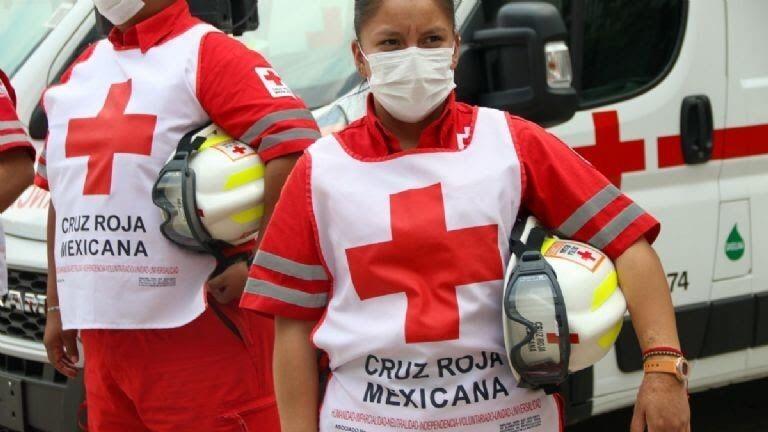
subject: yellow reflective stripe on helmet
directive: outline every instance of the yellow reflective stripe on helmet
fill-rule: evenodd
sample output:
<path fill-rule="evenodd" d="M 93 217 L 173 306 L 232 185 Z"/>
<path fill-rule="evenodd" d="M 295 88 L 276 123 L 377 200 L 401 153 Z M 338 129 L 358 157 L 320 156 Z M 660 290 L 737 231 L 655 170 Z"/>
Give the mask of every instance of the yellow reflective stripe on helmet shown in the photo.
<path fill-rule="evenodd" d="M 598 339 L 598 345 L 604 349 L 609 349 L 615 342 L 622 328 L 623 324 L 623 319 L 618 321 L 615 325 Z"/>
<path fill-rule="evenodd" d="M 612 271 L 600 284 L 595 290 L 593 295 L 593 299 L 591 307 L 591 311 L 594 311 L 601 307 L 614 293 L 618 287 L 618 279 L 616 271 Z"/>
<path fill-rule="evenodd" d="M 264 205 L 259 205 L 259 206 L 252 208 L 246 210 L 235 214 L 230 217 L 233 221 L 239 224 L 245 225 L 255 221 L 262 217 L 264 213 Z"/>
<path fill-rule="evenodd" d="M 541 249 L 541 253 L 544 254 L 546 253 L 557 240 L 558 239 L 556 239 L 552 237 L 546 237 L 542 245 Z"/>
<path fill-rule="evenodd" d="M 224 188 L 227 191 L 234 189 L 263 178 L 264 176 L 264 166 L 260 164 L 233 174 L 228 178 Z"/>
<path fill-rule="evenodd" d="M 216 135 L 209 136 L 206 140 L 200 147 L 198 151 L 201 151 L 232 140 L 232 138 L 224 134 Z"/>

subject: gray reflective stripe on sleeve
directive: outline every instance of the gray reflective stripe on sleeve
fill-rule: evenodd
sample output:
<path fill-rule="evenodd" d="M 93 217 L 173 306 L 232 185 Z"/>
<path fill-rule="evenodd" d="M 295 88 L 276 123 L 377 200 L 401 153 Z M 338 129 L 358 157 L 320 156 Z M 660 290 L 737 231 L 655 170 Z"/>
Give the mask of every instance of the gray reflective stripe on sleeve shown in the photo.
<path fill-rule="evenodd" d="M 328 278 L 323 267 L 319 265 L 309 265 L 300 263 L 263 251 L 259 251 L 255 257 L 254 264 L 273 271 L 307 281 L 327 281 Z"/>
<path fill-rule="evenodd" d="M 45 164 L 38 163 L 36 171 L 36 174 L 42 177 L 43 178 L 47 179 L 47 168 Z"/>
<path fill-rule="evenodd" d="M 245 290 L 249 293 L 271 298 L 296 306 L 308 308 L 321 308 L 327 305 L 328 299 L 327 293 L 322 293 L 312 294 L 274 284 L 261 280 L 253 279 L 249 279 Z"/>
<path fill-rule="evenodd" d="M 29 140 L 26 134 L 12 134 L 8 135 L 0 136 L 0 145 L 3 145 L 16 142 L 24 142 L 29 143 Z"/>
<path fill-rule="evenodd" d="M 23 129 L 23 125 L 18 121 L 0 121 L 0 130 L 17 129 Z"/>
<path fill-rule="evenodd" d="M 320 134 L 316 129 L 302 128 L 288 130 L 277 134 L 265 136 L 257 150 L 261 152 L 283 143 L 300 139 L 318 140 L 321 136 Z"/>
<path fill-rule="evenodd" d="M 309 110 L 303 109 L 293 109 L 291 110 L 287 110 L 275 112 L 265 116 L 252 125 L 242 136 L 240 140 L 245 143 L 250 144 L 259 137 L 270 127 L 279 122 L 289 120 L 314 120 L 314 118 Z"/>
<path fill-rule="evenodd" d="M 582 228 L 594 217 L 600 213 L 605 207 L 621 195 L 620 190 L 612 185 L 608 185 L 577 209 L 557 230 L 567 237 L 573 236 Z"/>
<path fill-rule="evenodd" d="M 619 236 L 620 234 L 636 220 L 646 212 L 641 207 L 634 203 L 632 204 L 619 213 L 615 218 L 600 231 L 591 238 L 588 243 L 599 249 L 603 249 Z"/>

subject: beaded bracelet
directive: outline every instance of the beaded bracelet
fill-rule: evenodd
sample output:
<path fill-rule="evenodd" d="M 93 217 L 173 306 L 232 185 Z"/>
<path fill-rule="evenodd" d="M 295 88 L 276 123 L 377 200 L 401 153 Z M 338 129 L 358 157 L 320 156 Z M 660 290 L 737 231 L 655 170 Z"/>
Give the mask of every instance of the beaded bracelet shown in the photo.
<path fill-rule="evenodd" d="M 684 357 L 684 353 L 680 350 L 673 347 L 666 347 L 662 346 L 649 349 L 643 352 L 642 358 L 644 363 L 649 357 L 658 356 L 665 356 L 680 357 Z"/>

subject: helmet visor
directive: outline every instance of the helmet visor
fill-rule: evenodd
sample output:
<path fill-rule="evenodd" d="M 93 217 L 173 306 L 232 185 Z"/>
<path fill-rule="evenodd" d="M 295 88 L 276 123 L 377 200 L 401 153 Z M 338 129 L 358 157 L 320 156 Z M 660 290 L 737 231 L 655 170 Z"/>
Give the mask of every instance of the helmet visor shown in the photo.
<path fill-rule="evenodd" d="M 521 385 L 538 386 L 559 384 L 567 375 L 567 360 L 569 355 L 567 319 L 561 293 L 555 277 L 545 272 L 522 274 L 512 280 L 504 300 L 505 313 L 508 319 L 508 330 L 512 343 L 509 354 L 512 365 L 521 376 Z"/>
<path fill-rule="evenodd" d="M 200 243 L 195 237 L 191 231 L 187 222 L 183 199 L 184 183 L 188 179 L 181 170 L 173 169 L 166 169 L 161 174 L 153 190 L 153 202 L 162 210 L 164 221 L 160 228 L 162 233 L 167 239 L 180 246 L 194 250 L 203 250 Z"/>

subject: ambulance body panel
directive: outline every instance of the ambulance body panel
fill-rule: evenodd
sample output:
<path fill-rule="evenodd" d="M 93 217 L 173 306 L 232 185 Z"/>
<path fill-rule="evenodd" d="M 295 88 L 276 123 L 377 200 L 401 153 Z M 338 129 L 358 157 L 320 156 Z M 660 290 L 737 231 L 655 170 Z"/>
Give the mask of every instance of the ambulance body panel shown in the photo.
<path fill-rule="evenodd" d="M 662 222 L 662 232 L 655 245 L 668 275 L 684 347 L 693 347 L 690 389 L 695 391 L 768 376 L 768 244 L 768 161 L 768 59 L 758 41 L 768 40 L 768 4 L 762 0 L 670 0 L 653 5 L 680 12 L 680 24 L 670 27 L 663 64 L 651 75 L 625 80 L 626 89 L 605 97 L 583 97 L 572 118 L 550 126 L 549 130 L 594 163 L 627 194 Z M 7 236 L 8 261 L 14 298 L 1 299 L 0 318 L 11 316 L 15 308 L 25 310 L 24 319 L 33 331 L 24 330 L 18 321 L 0 328 L 0 379 L 29 383 L 22 397 L 29 414 L 19 422 L 0 408 L 0 424 L 19 430 L 21 424 L 43 430 L 71 430 L 82 393 L 80 381 L 70 382 L 47 365 L 41 339 L 46 268 L 45 227 L 49 196 L 33 186 L 2 216 Z M 246 44 L 264 53 L 285 80 L 312 108 L 324 133 L 336 130 L 365 114 L 367 86 L 358 79 L 349 51 L 352 29 L 352 0 L 263 0 L 259 3 L 262 27 L 241 37 Z M 45 87 L 54 82 L 81 49 L 96 36 L 92 0 L 60 0 L 52 14 L 50 31 L 13 72 L 11 79 L 19 95 L 19 111 L 22 122 L 33 130 L 40 128 L 38 102 Z M 573 377 L 565 389 L 572 421 L 633 404 L 642 376 L 634 334 L 627 324 L 614 350 L 592 368 Z M 457 22 L 464 42 L 471 46 L 475 30 L 492 27 L 500 0 L 457 0 Z M 685 162 L 681 128 L 696 129 L 711 108 L 713 155 L 693 163 Z M 600 9 L 598 0 L 545 0 L 556 7 L 568 23 L 576 3 L 592 7 L 580 12 L 598 18 L 616 10 Z M 39 415 L 40 407 L 64 403 L 60 414 Z M 627 60 L 630 65 L 634 51 L 626 49 Z M 275 24 L 293 20 L 290 26 Z"/>

